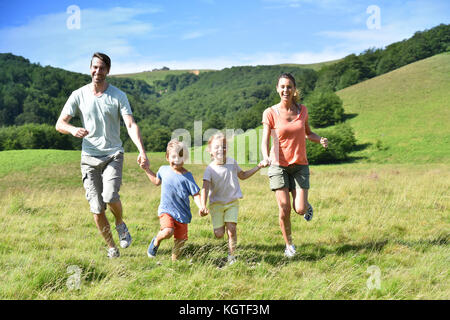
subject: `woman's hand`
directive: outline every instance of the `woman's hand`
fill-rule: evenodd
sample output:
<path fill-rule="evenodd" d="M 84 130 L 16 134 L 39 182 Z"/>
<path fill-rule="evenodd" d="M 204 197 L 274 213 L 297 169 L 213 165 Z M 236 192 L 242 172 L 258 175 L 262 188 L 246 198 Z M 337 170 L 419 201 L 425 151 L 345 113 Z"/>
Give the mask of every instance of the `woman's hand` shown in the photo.
<path fill-rule="evenodd" d="M 329 147 L 328 146 L 328 139 L 324 137 L 321 137 L 320 140 L 320 144 L 325 148 Z"/>

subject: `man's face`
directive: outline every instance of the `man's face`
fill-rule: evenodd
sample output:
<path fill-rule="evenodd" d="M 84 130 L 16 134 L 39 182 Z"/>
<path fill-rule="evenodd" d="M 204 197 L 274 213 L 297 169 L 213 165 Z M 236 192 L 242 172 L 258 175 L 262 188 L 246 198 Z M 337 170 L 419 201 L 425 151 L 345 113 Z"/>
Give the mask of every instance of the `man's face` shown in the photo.
<path fill-rule="evenodd" d="M 92 60 L 90 70 L 91 76 L 94 83 L 101 83 L 105 81 L 109 71 L 106 64 L 103 61 L 96 57 L 95 56 Z"/>

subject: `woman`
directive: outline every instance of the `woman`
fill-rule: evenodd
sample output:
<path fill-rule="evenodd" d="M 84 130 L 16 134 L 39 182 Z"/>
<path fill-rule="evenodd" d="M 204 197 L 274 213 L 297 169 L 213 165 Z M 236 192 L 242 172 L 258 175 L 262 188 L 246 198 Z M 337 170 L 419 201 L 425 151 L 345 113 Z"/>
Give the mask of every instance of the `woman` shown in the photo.
<path fill-rule="evenodd" d="M 328 140 L 312 132 L 308 123 L 308 109 L 303 105 L 299 104 L 300 96 L 294 77 L 288 73 L 283 73 L 278 79 L 276 89 L 280 97 L 280 103 L 266 109 L 263 114 L 263 136 L 261 149 L 265 164 L 270 166 L 268 172 L 271 189 L 275 194 L 279 209 L 279 221 L 284 240 L 286 244 L 285 256 L 292 257 L 297 253 L 292 242 L 290 215 L 291 210 L 290 193 L 292 194 L 292 205 L 295 211 L 308 221 L 312 220 L 313 210 L 308 201 L 309 177 L 309 168 L 306 153 L 306 139 L 320 144 L 327 149 Z M 269 155 L 270 136 L 274 141 Z"/>

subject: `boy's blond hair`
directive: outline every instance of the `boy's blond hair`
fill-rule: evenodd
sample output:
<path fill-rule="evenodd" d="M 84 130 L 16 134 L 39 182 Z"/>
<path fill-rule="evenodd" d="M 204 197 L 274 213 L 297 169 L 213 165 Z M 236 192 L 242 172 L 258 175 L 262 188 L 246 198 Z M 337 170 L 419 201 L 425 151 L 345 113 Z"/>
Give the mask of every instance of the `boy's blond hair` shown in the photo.
<path fill-rule="evenodd" d="M 177 139 L 176 138 L 169 141 L 166 150 L 166 158 L 168 158 L 170 151 L 174 150 L 178 152 L 180 156 L 184 158 L 184 160 L 187 160 L 189 156 L 189 153 L 187 148 L 185 144 Z"/>

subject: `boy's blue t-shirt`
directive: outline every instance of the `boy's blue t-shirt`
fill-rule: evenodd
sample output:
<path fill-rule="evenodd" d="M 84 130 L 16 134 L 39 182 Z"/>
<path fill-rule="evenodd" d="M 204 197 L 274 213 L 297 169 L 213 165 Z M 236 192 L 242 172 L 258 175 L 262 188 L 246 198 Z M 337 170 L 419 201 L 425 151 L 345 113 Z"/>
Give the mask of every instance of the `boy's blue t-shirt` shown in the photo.
<path fill-rule="evenodd" d="M 191 173 L 179 174 L 175 172 L 170 166 L 166 165 L 160 167 L 157 173 L 157 177 L 161 180 L 161 199 L 158 211 L 158 217 L 164 213 L 168 213 L 177 221 L 185 224 L 190 223 L 192 217 L 190 209 L 190 201 L 189 196 L 192 196 L 198 193 L 200 189 L 196 183 Z"/>

